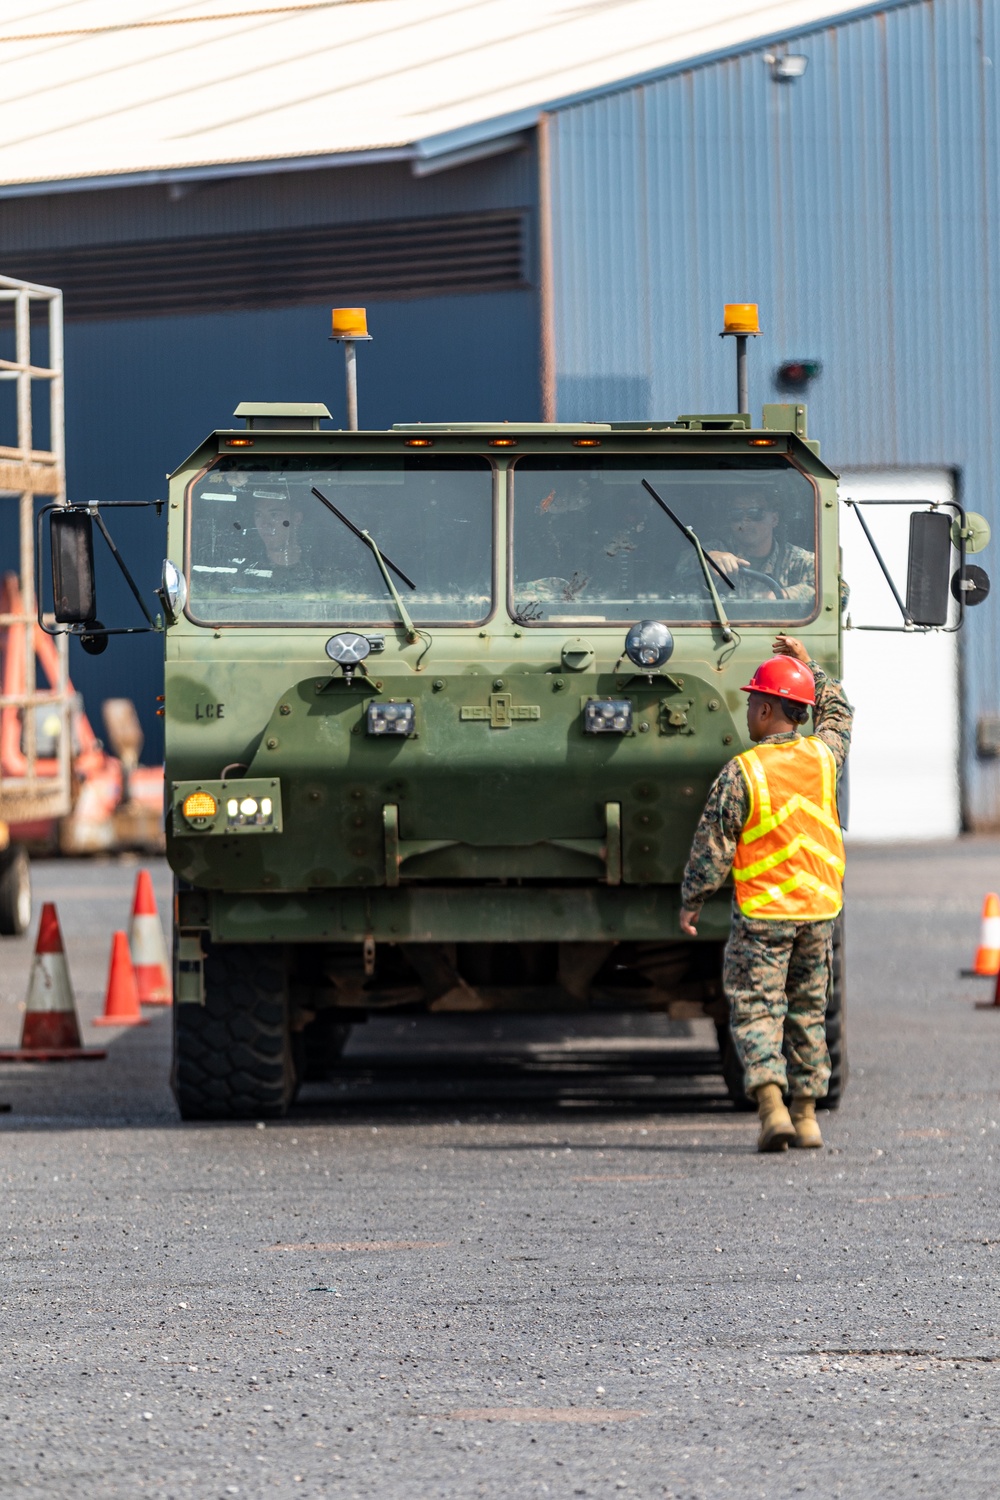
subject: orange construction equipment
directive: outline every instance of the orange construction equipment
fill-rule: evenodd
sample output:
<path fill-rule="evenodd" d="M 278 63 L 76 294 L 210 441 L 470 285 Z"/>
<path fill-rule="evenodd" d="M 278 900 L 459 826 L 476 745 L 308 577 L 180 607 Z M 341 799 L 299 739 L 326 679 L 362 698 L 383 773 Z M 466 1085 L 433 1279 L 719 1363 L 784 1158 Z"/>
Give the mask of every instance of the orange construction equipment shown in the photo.
<path fill-rule="evenodd" d="M 69 816 L 45 817 L 43 804 L 34 799 L 31 816 L 12 818 L 12 837 L 37 848 L 73 855 L 135 848 L 159 853 L 163 846 L 163 768 L 138 765 L 142 736 L 133 706 L 124 700 L 108 700 L 104 706 L 108 736 L 118 756 L 105 752 L 65 673 L 61 679 L 58 643 L 36 624 L 32 625 L 35 676 L 40 668 L 50 687 L 31 689 L 41 718 L 35 725 L 35 739 L 41 730 L 57 753 L 31 762 L 24 750 L 24 710 L 19 706 L 27 690 L 27 627 L 22 623 L 3 625 L 6 620 L 22 621 L 25 608 L 17 575 L 9 572 L 0 581 L 0 774 L 6 794 L 20 787 L 56 787 L 63 773 L 67 784 L 64 805 L 53 810 Z"/>
<path fill-rule="evenodd" d="M 127 1026 L 148 1025 L 149 1021 L 141 1015 L 138 989 L 130 954 L 127 934 L 123 931 L 116 931 L 113 936 L 104 1014 L 93 1021 L 94 1026 Z"/>
<path fill-rule="evenodd" d="M 148 870 L 140 869 L 137 878 L 129 934 L 129 945 L 136 978 L 140 1003 L 144 1005 L 168 1006 L 172 1003 L 171 984 L 165 937 L 158 913 L 152 881 Z"/>
<path fill-rule="evenodd" d="M 107 1054 L 104 1050 L 86 1048 L 82 1045 L 74 998 L 56 908 L 53 903 L 45 903 L 42 910 L 30 979 L 20 1048 L 0 1051 L 0 1061 L 49 1061 L 104 1058 Z"/>
<path fill-rule="evenodd" d="M 982 911 L 980 938 L 972 968 L 960 971 L 963 977 L 981 977 L 992 978 L 1000 975 L 1000 895 L 991 892 L 985 896 Z"/>

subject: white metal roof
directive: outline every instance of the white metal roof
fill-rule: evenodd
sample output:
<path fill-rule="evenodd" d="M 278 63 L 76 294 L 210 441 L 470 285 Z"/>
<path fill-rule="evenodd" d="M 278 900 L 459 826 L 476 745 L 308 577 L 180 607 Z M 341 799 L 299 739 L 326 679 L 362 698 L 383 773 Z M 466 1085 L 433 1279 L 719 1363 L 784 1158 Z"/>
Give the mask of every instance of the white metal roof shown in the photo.
<path fill-rule="evenodd" d="M 197 0 L 171 5 L 159 0 L 7 0 L 0 23 L 0 188 L 7 194 L 42 183 L 81 187 L 111 176 L 133 181 L 257 163 L 318 164 L 321 159 L 354 160 L 359 153 L 422 159 L 530 125 L 541 105 L 636 75 L 802 27 L 847 8 L 830 0 L 698 0 L 474 0 Z"/>

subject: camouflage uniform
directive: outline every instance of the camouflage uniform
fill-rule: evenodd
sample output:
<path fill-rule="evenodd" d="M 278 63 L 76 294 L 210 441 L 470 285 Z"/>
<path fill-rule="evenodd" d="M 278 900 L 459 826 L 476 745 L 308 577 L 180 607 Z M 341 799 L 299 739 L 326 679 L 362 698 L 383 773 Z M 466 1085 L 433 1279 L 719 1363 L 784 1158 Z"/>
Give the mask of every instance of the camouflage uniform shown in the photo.
<path fill-rule="evenodd" d="M 814 598 L 816 577 L 814 553 L 791 543 L 775 541 L 767 557 L 748 559 L 753 572 L 767 574 L 782 586 L 785 598 L 794 601 L 808 601 Z M 767 585 L 760 579 L 747 577 L 741 568 L 733 577 L 735 597 L 745 599 L 763 599 L 769 592 Z M 720 542 L 713 540 L 705 544 L 705 552 L 730 552 L 738 556 L 744 555 L 735 541 Z M 696 556 L 692 555 L 682 563 L 683 577 L 687 580 L 702 576 Z M 722 586 L 722 594 L 726 598 L 731 591 Z"/>
<path fill-rule="evenodd" d="M 830 970 L 834 921 L 783 922 L 745 917 L 734 903 L 732 926 L 725 953 L 724 986 L 729 1002 L 732 1034 L 745 1071 L 747 1093 L 772 1082 L 796 1096 L 824 1097 L 831 1072 L 825 1034 L 825 1014 Z M 696 831 L 681 888 L 682 906 L 695 911 L 723 884 L 731 869 L 739 838 L 750 812 L 746 784 L 736 760 L 730 760 L 714 782 Z M 853 712 L 839 683 L 828 678 L 815 662 L 808 663 L 816 682 L 815 734 L 829 746 L 839 767 L 843 766 L 849 747 Z M 767 737 L 761 744 L 779 743 L 796 737 L 791 733 Z"/>
<path fill-rule="evenodd" d="M 815 558 L 813 553 L 791 543 L 776 541 L 766 559 L 750 559 L 751 569 L 774 578 L 783 588 L 787 599 L 800 601 L 813 599 L 815 592 Z M 764 591 L 764 585 L 755 579 L 746 581 L 744 587 L 752 594 Z M 741 591 L 738 577 L 736 578 L 737 591 Z"/>

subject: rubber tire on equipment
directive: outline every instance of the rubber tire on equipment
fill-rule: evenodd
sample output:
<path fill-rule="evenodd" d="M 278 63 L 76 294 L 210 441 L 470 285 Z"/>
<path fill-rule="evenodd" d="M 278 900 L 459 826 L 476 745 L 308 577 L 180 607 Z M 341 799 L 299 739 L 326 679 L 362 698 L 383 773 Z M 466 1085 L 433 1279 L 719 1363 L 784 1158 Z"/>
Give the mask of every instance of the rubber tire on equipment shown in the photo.
<path fill-rule="evenodd" d="M 831 982 L 826 1015 L 826 1036 L 831 1065 L 831 1075 L 826 1098 L 817 1101 L 818 1109 L 838 1109 L 847 1082 L 848 1070 L 845 1030 L 844 916 L 842 912 L 834 927 Z M 737 1110 L 746 1111 L 754 1110 L 757 1104 L 745 1093 L 743 1067 L 737 1054 L 729 1026 L 717 1026 L 723 1078 L 731 1101 Z"/>
<path fill-rule="evenodd" d="M 178 1003 L 174 1004 L 174 1050 L 172 1086 L 181 1116 L 185 1120 L 271 1118 L 285 1116 L 296 1092 L 286 955 L 279 945 L 213 945 L 204 940 L 204 1004 Z"/>
<path fill-rule="evenodd" d="M 30 864 L 26 850 L 20 845 L 12 844 L 0 853 L 0 936 L 22 936 L 31 925 L 32 907 Z"/>

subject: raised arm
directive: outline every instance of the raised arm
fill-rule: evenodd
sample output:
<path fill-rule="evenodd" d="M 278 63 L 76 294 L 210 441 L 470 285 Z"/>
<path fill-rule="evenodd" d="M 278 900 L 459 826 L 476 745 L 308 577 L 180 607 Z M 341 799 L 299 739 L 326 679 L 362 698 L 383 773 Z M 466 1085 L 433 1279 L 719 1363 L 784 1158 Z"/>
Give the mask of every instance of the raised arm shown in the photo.
<path fill-rule="evenodd" d="M 843 765 L 849 751 L 854 710 L 847 699 L 841 682 L 829 677 L 817 663 L 811 659 L 803 643 L 796 638 L 781 634 L 773 642 L 774 653 L 790 656 L 809 667 L 814 677 L 816 693 L 816 706 L 814 712 L 815 734 L 830 747 L 839 768 Z"/>

